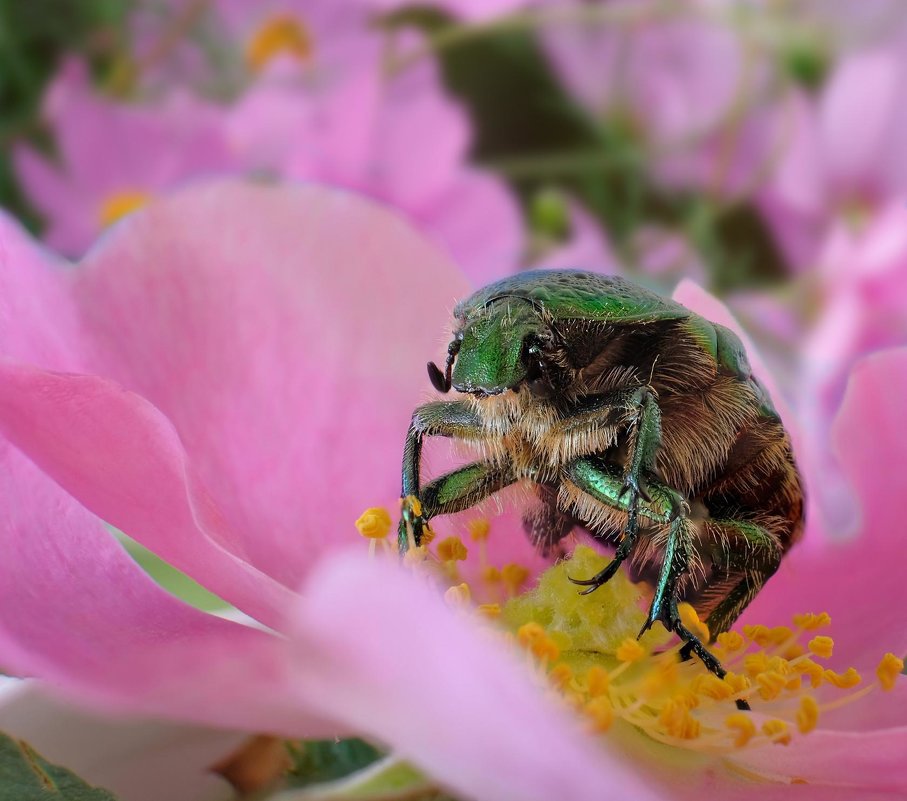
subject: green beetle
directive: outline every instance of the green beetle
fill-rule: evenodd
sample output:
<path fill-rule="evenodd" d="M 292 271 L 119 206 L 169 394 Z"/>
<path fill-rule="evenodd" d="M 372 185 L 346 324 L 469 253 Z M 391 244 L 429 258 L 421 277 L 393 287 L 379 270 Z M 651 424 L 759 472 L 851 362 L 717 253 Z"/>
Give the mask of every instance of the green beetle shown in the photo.
<path fill-rule="evenodd" d="M 420 543 L 426 522 L 435 516 L 463 511 L 514 482 L 530 482 L 539 500 L 524 514 L 524 526 L 533 543 L 549 552 L 577 526 L 615 548 L 614 560 L 596 576 L 573 580 L 590 593 L 608 581 L 624 561 L 655 589 L 644 631 L 659 621 L 685 641 L 684 658 L 695 652 L 712 672 L 724 676 L 720 663 L 679 619 L 677 601 L 688 600 L 706 621 L 713 636 L 727 630 L 774 572 L 803 529 L 803 492 L 789 437 L 764 388 L 752 374 L 742 345 L 736 334 L 622 278 L 574 270 L 534 270 L 492 284 L 458 304 L 444 372 L 429 362 L 429 378 L 439 392 L 458 391 L 462 399 L 427 403 L 415 410 L 404 448 L 399 548 Z M 425 436 L 451 437 L 477 445 L 483 458 L 421 485 L 420 456 Z"/>

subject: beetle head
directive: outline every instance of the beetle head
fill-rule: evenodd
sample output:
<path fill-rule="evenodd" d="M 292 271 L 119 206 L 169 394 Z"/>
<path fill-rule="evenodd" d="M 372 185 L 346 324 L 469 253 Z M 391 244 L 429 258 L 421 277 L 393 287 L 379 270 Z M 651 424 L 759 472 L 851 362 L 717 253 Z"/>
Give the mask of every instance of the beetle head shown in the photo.
<path fill-rule="evenodd" d="M 550 394 L 542 351 L 545 340 L 551 338 L 536 306 L 522 298 L 508 296 L 492 300 L 480 308 L 474 309 L 464 318 L 448 348 L 446 367 L 444 373 L 433 363 L 428 364 L 429 376 L 436 389 L 446 393 L 452 386 L 456 391 L 481 396 L 495 395 L 527 385 L 534 393 L 543 396 Z"/>

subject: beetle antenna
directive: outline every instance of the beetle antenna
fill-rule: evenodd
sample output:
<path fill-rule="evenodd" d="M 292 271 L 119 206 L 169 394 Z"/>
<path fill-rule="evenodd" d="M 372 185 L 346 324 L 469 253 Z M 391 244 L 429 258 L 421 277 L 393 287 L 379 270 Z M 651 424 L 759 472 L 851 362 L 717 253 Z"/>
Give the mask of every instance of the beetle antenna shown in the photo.
<path fill-rule="evenodd" d="M 456 338 L 449 343 L 445 369 L 443 374 L 434 362 L 429 362 L 427 365 L 428 374 L 432 384 L 438 392 L 446 393 L 450 390 L 453 365 L 460 348 L 460 339 Z"/>

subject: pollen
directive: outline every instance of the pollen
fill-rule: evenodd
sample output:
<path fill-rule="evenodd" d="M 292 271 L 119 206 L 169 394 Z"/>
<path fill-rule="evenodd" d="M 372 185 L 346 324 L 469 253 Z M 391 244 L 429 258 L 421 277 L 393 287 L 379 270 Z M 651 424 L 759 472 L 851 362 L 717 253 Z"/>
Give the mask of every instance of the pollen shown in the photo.
<path fill-rule="evenodd" d="M 356 520 L 355 525 L 359 533 L 364 537 L 368 539 L 379 540 L 385 539 L 389 534 L 391 529 L 392 523 L 391 517 L 386 509 L 379 507 L 373 507 L 368 509 Z"/>
<path fill-rule="evenodd" d="M 463 542 L 458 537 L 452 536 L 437 543 L 436 548 L 436 552 L 439 559 L 444 562 L 451 561 L 462 561 L 466 560 L 468 553 L 467 549 Z"/>
<path fill-rule="evenodd" d="M 484 542 L 488 540 L 490 529 L 490 523 L 486 518 L 473 519 L 468 525 L 470 539 L 475 542 Z"/>
<path fill-rule="evenodd" d="M 889 652 L 883 658 L 877 668 L 876 672 L 881 688 L 887 692 L 893 689 L 897 680 L 898 676 L 902 674 L 904 670 L 904 661 L 893 654 Z"/>
<path fill-rule="evenodd" d="M 513 563 L 499 567 L 489 564 L 483 547 L 491 527 L 469 527 L 469 538 L 480 546 L 469 550 L 457 537 L 448 537 L 432 545 L 409 549 L 404 559 L 444 583 L 446 603 L 459 610 L 474 609 L 475 620 L 508 646 L 520 649 L 535 678 L 585 720 L 593 736 L 616 736 L 619 729 L 629 727 L 664 745 L 717 757 L 733 763 L 736 754 L 744 749 L 783 747 L 816 731 L 825 711 L 856 702 L 875 689 L 891 690 L 904 668 L 904 661 L 889 652 L 877 664 L 875 682 L 865 683 L 858 670 L 827 665 L 834 652 L 834 639 L 817 631 L 832 626 L 828 613 L 806 613 L 793 616 L 790 626 L 747 625 L 738 630 L 719 633 L 708 646 L 726 670 L 722 677 L 708 671 L 698 658 L 680 660 L 682 642 L 657 625 L 640 636 L 652 592 L 642 585 L 633 585 L 622 571 L 591 595 L 581 596 L 571 578 L 596 575 L 609 561 L 588 547 L 576 546 L 573 555 L 534 577 L 525 566 Z M 691 605 L 678 605 L 683 625 L 708 643 L 708 626 Z M 391 529 L 381 510 L 368 510 L 362 518 L 375 514 L 367 527 Z M 463 574 L 476 577 L 474 585 L 464 582 L 449 567 L 462 563 Z"/>
<path fill-rule="evenodd" d="M 151 197 L 149 193 L 138 190 L 124 190 L 115 193 L 106 198 L 101 205 L 98 215 L 101 226 L 106 228 L 135 211 L 143 207 L 150 201 Z"/>
<path fill-rule="evenodd" d="M 277 14 L 266 20 L 248 41 L 245 52 L 246 63 L 252 72 L 259 72 L 278 56 L 285 55 L 303 63 L 310 61 L 314 52 L 312 36 L 308 30 L 297 17 L 289 14 Z"/>

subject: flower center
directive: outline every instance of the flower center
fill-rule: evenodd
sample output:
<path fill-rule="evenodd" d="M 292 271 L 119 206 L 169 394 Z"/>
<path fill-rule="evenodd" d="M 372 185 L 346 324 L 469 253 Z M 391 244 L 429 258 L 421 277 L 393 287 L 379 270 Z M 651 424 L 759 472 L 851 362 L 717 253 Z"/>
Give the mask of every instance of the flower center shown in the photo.
<path fill-rule="evenodd" d="M 252 72 L 259 72 L 275 58 L 281 55 L 287 55 L 302 63 L 310 61 L 314 51 L 314 43 L 310 32 L 297 17 L 287 14 L 279 14 L 268 18 L 252 36 L 247 44 L 245 54 L 246 62 Z"/>
<path fill-rule="evenodd" d="M 105 228 L 113 224 L 129 214 L 147 204 L 151 198 L 149 193 L 138 190 L 123 190 L 110 195 L 101 205 L 99 212 L 99 218 L 101 225 Z"/>
<path fill-rule="evenodd" d="M 709 647 L 728 671 L 723 679 L 711 673 L 696 659 L 680 660 L 681 642 L 660 627 L 636 639 L 645 619 L 643 587 L 632 584 L 622 572 L 591 595 L 581 596 L 568 576 L 596 575 L 609 560 L 588 547 L 578 545 L 569 560 L 559 562 L 542 573 L 533 589 L 520 592 L 530 573 L 516 564 L 498 568 L 488 564 L 484 547 L 489 534 L 488 521 L 478 520 L 470 524 L 470 537 L 477 545 L 480 578 L 471 584 L 461 581 L 461 567 L 471 552 L 458 537 L 426 543 L 408 553 L 407 562 L 436 573 L 448 587 L 445 596 L 450 606 L 474 608 L 503 628 L 502 636 L 521 646 L 532 669 L 542 683 L 588 720 L 590 731 L 601 734 L 622 723 L 635 727 L 660 743 L 709 754 L 726 755 L 745 748 L 785 744 L 814 730 L 822 713 L 857 700 L 877 688 L 890 690 L 904 667 L 903 660 L 887 653 L 877 668 L 875 682 L 866 682 L 853 667 L 838 673 L 822 663 L 833 655 L 834 640 L 822 632 L 832 623 L 827 613 L 794 615 L 791 626 L 748 625 L 719 635 Z M 689 604 L 679 605 L 684 625 L 707 643 L 710 631 Z M 752 711 L 738 711 L 735 700 L 747 700 Z"/>

